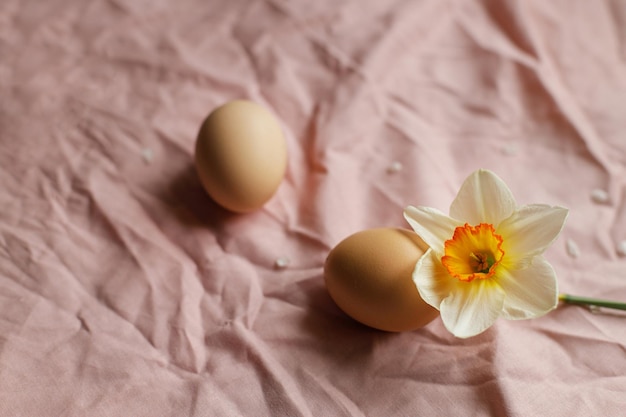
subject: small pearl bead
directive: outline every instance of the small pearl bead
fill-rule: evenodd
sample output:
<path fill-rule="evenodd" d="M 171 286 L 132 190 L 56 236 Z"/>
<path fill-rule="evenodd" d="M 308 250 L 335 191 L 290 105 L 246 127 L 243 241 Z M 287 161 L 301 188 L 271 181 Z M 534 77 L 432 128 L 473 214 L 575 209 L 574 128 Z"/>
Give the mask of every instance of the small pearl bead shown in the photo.
<path fill-rule="evenodd" d="M 573 258 L 578 258 L 580 254 L 580 250 L 577 244 L 573 240 L 569 239 L 568 239 L 566 243 L 566 249 L 569 256 Z"/>
<path fill-rule="evenodd" d="M 287 267 L 290 263 L 290 262 L 289 258 L 285 257 L 280 257 L 276 259 L 274 264 L 277 269 L 283 269 Z"/>
<path fill-rule="evenodd" d="M 593 202 L 600 204 L 604 204 L 608 202 L 609 202 L 609 195 L 605 190 L 599 189 L 594 189 L 591 193 L 591 198 Z"/>
<path fill-rule="evenodd" d="M 388 166 L 387 171 L 387 172 L 391 174 L 396 173 L 402 170 L 404 168 L 403 167 L 402 163 L 398 161 L 394 161 Z"/>

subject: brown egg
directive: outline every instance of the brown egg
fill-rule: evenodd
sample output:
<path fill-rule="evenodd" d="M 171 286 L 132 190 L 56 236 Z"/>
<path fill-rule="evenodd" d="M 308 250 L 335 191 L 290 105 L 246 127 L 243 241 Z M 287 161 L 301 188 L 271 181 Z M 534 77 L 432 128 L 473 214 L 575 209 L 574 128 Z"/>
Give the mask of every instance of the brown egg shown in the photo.
<path fill-rule="evenodd" d="M 327 258 L 324 269 L 324 275 L 327 288 L 332 298 L 343 311 L 354 319 L 366 325 L 377 329 L 394 332 L 413 330 L 425 326 L 439 315 L 438 311 L 423 301 L 412 279 L 412 273 L 418 260 L 428 247 L 413 231 L 391 228 L 379 228 L 362 231 L 349 236 L 332 249 Z"/>
<path fill-rule="evenodd" d="M 196 141 L 195 156 L 196 169 L 204 188 L 214 201 L 229 210 L 241 213 L 255 210 L 263 206 L 276 192 L 284 176 L 287 162 L 287 152 L 286 143 L 279 122 L 267 109 L 256 103 L 245 100 L 235 100 L 222 105 L 209 114 L 202 124 Z"/>

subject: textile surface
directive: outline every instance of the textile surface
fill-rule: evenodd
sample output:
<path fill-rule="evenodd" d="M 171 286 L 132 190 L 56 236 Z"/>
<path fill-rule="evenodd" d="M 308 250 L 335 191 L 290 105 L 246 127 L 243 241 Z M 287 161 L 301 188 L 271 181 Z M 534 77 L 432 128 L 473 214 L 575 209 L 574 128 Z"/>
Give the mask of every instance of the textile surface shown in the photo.
<path fill-rule="evenodd" d="M 154 0 L 2 0 L 0 8 L 0 416 L 621 416 L 626 406 L 626 314 L 565 305 L 538 319 L 512 322 L 501 320 L 480 336 L 459 340 L 446 331 L 439 319 L 413 332 L 385 333 L 360 325 L 341 312 L 326 292 L 322 269 L 328 252 L 349 234 L 375 227 L 409 227 L 401 215 L 406 205 L 426 205 L 446 211 L 465 177 L 477 168 L 491 169 L 509 185 L 519 204 L 542 203 L 567 207 L 571 211 L 562 234 L 545 255 L 557 272 L 561 292 L 626 301 L 626 217 L 626 3 L 622 0 L 585 1 L 327 0 L 311 2 L 292 0 Z M 251 99 L 267 107 L 280 121 L 288 144 L 288 171 L 276 194 L 262 209 L 242 216 L 218 208 L 203 190 L 193 167 L 194 143 L 201 122 L 212 109 L 235 98 Z"/>

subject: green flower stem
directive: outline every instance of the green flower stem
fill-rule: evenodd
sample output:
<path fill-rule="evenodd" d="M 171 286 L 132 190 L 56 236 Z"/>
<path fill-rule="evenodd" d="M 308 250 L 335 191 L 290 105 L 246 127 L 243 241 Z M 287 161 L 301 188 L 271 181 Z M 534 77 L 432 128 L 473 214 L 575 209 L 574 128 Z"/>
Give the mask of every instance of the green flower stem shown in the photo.
<path fill-rule="evenodd" d="M 559 299 L 565 303 L 594 306 L 609 308 L 611 309 L 626 310 L 626 303 L 592 298 L 583 297 L 575 296 L 567 294 L 559 294 Z"/>

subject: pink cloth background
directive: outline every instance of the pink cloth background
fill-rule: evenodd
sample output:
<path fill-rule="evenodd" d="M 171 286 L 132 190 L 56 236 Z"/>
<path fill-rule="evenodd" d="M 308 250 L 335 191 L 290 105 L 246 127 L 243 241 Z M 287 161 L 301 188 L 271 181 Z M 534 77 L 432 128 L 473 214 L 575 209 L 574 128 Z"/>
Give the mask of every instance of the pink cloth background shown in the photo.
<path fill-rule="evenodd" d="M 492 169 L 508 183 L 519 203 L 548 203 L 571 208 L 564 232 L 547 254 L 564 292 L 626 301 L 626 258 L 616 250 L 626 236 L 626 3 L 622 1 L 358 1 L 94 0 L 0 1 L 0 416 L 618 416 L 626 409 L 626 315 L 567 306 L 539 319 L 517 322 L 501 321 L 482 335 L 464 341 L 450 336 L 439 319 L 417 331 L 388 335 L 350 321 L 332 302 L 323 284 L 323 263 L 329 250 L 347 235 L 373 226 L 407 226 L 401 214 L 406 205 L 428 205 L 446 211 L 463 179 L 476 168 Z M 201 121 L 213 108 L 233 98 L 248 98 L 266 105 L 282 121 L 289 147 L 289 171 L 277 194 L 262 210 L 248 215 L 231 215 L 216 206 L 203 192 L 191 164 L 195 137 Z M 590 198 L 595 189 L 607 191 L 609 200 L 599 203 Z M 284 257 L 290 261 L 286 269 L 275 268 L 275 260 Z M 387 170 L 396 161 L 403 165 L 399 172 Z"/>

